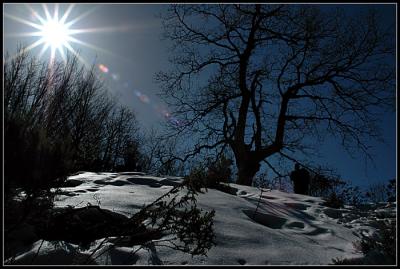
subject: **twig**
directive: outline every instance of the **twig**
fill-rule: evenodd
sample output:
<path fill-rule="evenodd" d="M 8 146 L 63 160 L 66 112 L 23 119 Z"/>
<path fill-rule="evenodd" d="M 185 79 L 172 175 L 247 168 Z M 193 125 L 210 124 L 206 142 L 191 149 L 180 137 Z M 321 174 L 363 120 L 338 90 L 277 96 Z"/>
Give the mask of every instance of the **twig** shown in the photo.
<path fill-rule="evenodd" d="M 134 251 L 133 247 L 132 246 L 132 251 L 128 254 L 135 255 L 141 248 L 142 250 L 143 246 L 142 244 L 139 248 Z M 126 259 L 123 261 L 127 261 L 127 257 Z"/>
<path fill-rule="evenodd" d="M 31 263 L 32 265 L 35 259 L 36 259 L 43 244 L 45 240 L 43 238 L 42 241 L 34 257 L 32 258 Z"/>
<path fill-rule="evenodd" d="M 87 258 L 84 263 L 85 264 L 87 264 L 88 263 L 90 258 L 96 253 L 105 242 L 108 238 L 109 237 L 104 238 L 103 240 L 93 252 L 92 250 L 92 252 Z M 95 259 L 98 257 L 97 255 Z"/>
<path fill-rule="evenodd" d="M 80 202 L 71 208 L 74 208 L 83 203 L 85 201 L 82 201 Z"/>
<path fill-rule="evenodd" d="M 260 187 L 260 194 L 256 208 L 253 214 L 253 218 L 252 216 L 253 220 L 258 210 L 260 203 L 262 195 L 264 191 L 262 187 Z"/>

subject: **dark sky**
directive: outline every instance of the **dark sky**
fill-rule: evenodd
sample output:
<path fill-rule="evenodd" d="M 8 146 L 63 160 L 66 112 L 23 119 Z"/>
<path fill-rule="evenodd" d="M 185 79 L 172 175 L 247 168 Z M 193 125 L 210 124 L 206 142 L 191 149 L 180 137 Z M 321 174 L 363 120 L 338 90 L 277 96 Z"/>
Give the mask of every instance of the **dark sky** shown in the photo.
<path fill-rule="evenodd" d="M 106 74 L 100 72 L 111 92 L 116 95 L 120 102 L 132 108 L 136 113 L 138 119 L 144 128 L 159 127 L 164 115 L 170 111 L 156 95 L 159 90 L 159 85 L 154 82 L 155 73 L 169 68 L 168 60 L 169 54 L 167 41 L 161 39 L 162 30 L 161 21 L 157 15 L 166 9 L 168 5 L 149 4 L 76 4 L 65 21 L 69 22 L 86 13 L 69 29 L 92 29 L 72 36 L 87 45 L 69 42 L 73 49 L 79 50 L 82 57 L 88 65 L 96 64 L 96 68 L 103 64 L 103 71 L 109 70 Z M 333 140 L 329 140 L 320 148 L 324 149 L 321 164 L 329 164 L 336 169 L 343 178 L 352 180 L 356 185 L 366 185 L 381 180 L 385 180 L 396 177 L 396 116 L 394 112 L 383 115 L 381 122 L 382 131 L 386 144 L 371 141 L 372 153 L 376 158 L 376 166 L 366 163 L 362 156 L 351 157 Z M 18 44 L 30 45 L 38 40 L 39 36 L 19 36 L 20 33 L 34 32 L 38 30 L 29 25 L 29 21 L 41 25 L 39 20 L 33 15 L 32 10 L 36 11 L 41 17 L 46 18 L 43 6 L 39 4 L 3 4 L 3 34 L 4 52 L 15 53 Z M 378 9 L 383 15 L 382 26 L 392 27 L 395 34 L 395 5 L 334 5 L 340 7 L 350 14 L 361 13 L 371 7 Z M 63 15 L 70 4 L 61 4 L 59 8 L 59 18 Z M 32 49 L 33 54 L 38 55 L 44 46 L 40 45 Z M 49 12 L 53 15 L 55 5 L 47 4 Z M 49 49 L 42 56 L 42 60 L 50 57 Z M 333 5 L 323 5 L 323 9 L 329 9 Z M 61 57 L 57 52 L 56 57 Z"/>

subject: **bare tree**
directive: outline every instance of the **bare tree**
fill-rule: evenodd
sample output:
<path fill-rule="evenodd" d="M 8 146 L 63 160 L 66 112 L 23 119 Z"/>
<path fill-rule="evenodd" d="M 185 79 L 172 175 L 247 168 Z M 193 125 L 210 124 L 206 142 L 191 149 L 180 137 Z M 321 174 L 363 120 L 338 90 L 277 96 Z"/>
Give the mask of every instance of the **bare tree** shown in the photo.
<path fill-rule="evenodd" d="M 379 27 L 377 13 L 373 11 L 359 16 L 346 16 L 340 9 L 324 12 L 316 6 L 306 5 L 172 5 L 164 18 L 165 36 L 172 44 L 174 70 L 158 73 L 157 78 L 162 87 L 162 95 L 173 110 L 174 115 L 185 123 L 172 126 L 170 136 L 195 140 L 194 145 L 183 148 L 183 154 L 171 158 L 184 161 L 204 151 L 230 148 L 234 154 L 238 173 L 237 183 L 250 186 L 263 161 L 273 168 L 267 159 L 275 155 L 294 161 L 297 152 L 306 152 L 306 139 L 322 139 L 329 134 L 340 138 L 344 147 L 349 150 L 357 148 L 368 155 L 368 140 L 372 137 L 379 138 L 374 108 L 384 108 L 393 104 L 394 90 L 394 34 Z"/>
<path fill-rule="evenodd" d="M 56 61 L 51 64 L 39 61 L 28 53 L 21 46 L 15 57 L 4 62 L 4 95 L 5 115 L 4 119 L 5 139 L 5 146 L 6 183 L 13 183 L 24 184 L 28 187 L 41 187 L 34 182 L 43 182 L 47 184 L 53 184 L 58 177 L 62 177 L 74 170 L 88 170 L 113 169 L 119 161 L 123 158 L 124 146 L 128 141 L 137 139 L 138 125 L 134 114 L 130 109 L 118 105 L 117 99 L 112 98 L 107 90 L 95 74 L 94 66 L 88 70 L 79 64 L 77 56 L 68 54 L 66 62 Z"/>

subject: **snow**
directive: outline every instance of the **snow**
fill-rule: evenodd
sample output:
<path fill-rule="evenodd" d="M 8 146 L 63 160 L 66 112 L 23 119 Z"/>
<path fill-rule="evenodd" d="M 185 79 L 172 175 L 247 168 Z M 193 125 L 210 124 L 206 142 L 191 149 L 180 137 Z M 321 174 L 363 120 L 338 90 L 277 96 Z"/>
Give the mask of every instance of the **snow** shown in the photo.
<path fill-rule="evenodd" d="M 176 265 L 194 264 L 221 265 L 321 265 L 332 264 L 332 258 L 356 258 L 364 255 L 354 248 L 353 242 L 360 239 L 357 234 L 361 231 L 371 234 L 375 229 L 372 221 L 366 216 L 348 206 L 342 210 L 325 207 L 321 198 L 253 187 L 230 184 L 230 186 L 237 189 L 236 196 L 213 189 L 198 195 L 198 206 L 205 210 L 215 210 L 214 229 L 216 236 L 216 245 L 210 249 L 206 256 L 193 256 L 162 246 L 163 238 L 149 242 L 144 246 L 125 246 L 116 243 L 115 238 L 100 239 L 87 250 L 82 250 L 76 245 L 62 241 L 52 241 L 38 240 L 27 250 L 16 256 L 14 263 L 19 264 L 77 264 L 84 263 L 104 265 L 142 265 L 153 264 Z M 70 177 L 70 187 L 63 188 L 55 203 L 56 207 L 98 205 L 102 208 L 122 214 L 128 217 L 139 211 L 142 206 L 150 203 L 184 180 L 178 177 L 158 177 L 136 172 L 124 173 L 99 173 L 84 172 Z M 396 215 L 396 207 L 391 205 L 374 211 L 384 217 Z M 89 256 L 95 248 L 99 248 L 94 256 Z"/>

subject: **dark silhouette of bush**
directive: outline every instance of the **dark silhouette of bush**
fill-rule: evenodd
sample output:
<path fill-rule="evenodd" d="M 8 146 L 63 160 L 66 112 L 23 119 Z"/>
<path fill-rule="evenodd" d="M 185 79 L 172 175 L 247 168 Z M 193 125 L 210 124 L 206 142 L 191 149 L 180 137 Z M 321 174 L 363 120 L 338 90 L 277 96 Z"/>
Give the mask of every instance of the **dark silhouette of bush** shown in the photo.
<path fill-rule="evenodd" d="M 339 208 L 348 205 L 357 206 L 364 202 L 365 198 L 359 187 L 353 185 L 349 182 L 342 180 L 339 175 L 335 174 L 333 171 L 319 168 L 311 173 L 311 178 L 309 194 L 316 197 L 321 197 L 325 199 L 324 205 L 334 208 Z"/>
<path fill-rule="evenodd" d="M 369 186 L 367 191 L 365 194 L 368 200 L 374 203 L 385 202 L 395 202 L 396 200 L 396 180 L 394 179 L 390 179 L 392 180 L 389 180 L 387 184 L 386 184 L 382 182 L 378 183 L 374 183 Z"/>
<path fill-rule="evenodd" d="M 200 191 L 201 188 L 207 188 L 208 186 L 207 174 L 207 170 L 205 166 L 201 164 L 199 164 L 191 169 L 189 175 L 185 177 L 185 179 L 191 182 L 192 186 L 198 191 Z"/>
<path fill-rule="evenodd" d="M 396 181 L 395 179 L 391 179 L 387 185 L 387 197 L 388 197 L 387 201 L 392 203 L 396 201 Z"/>
<path fill-rule="evenodd" d="M 213 188 L 217 187 L 221 182 L 227 183 L 231 181 L 232 179 L 231 165 L 233 164 L 233 161 L 225 156 L 223 153 L 215 162 L 209 161 L 208 168 L 207 166 L 206 184 L 208 187 Z"/>
<path fill-rule="evenodd" d="M 72 167 L 70 158 L 71 154 L 68 145 L 68 139 L 52 141 L 46 136 L 45 131 L 35 127 L 29 130 L 24 130 L 24 126 L 17 121 L 7 123 L 9 128 L 5 135 L 5 171 L 5 183 L 10 186 L 20 187 L 28 193 L 33 193 L 38 190 L 47 189 L 59 184 L 64 180 L 66 175 L 70 172 Z"/>
<path fill-rule="evenodd" d="M 92 205 L 76 208 L 69 206 L 65 208 L 46 208 L 42 206 L 42 217 L 29 220 L 29 224 L 34 226 L 37 235 L 44 240 L 53 241 L 64 241 L 77 244 L 83 249 L 87 249 L 96 239 L 115 237 L 112 241 L 114 245 L 101 249 L 102 253 L 109 251 L 115 246 L 121 246 L 130 247 L 138 245 L 145 246 L 149 241 L 166 236 L 167 237 L 160 241 L 160 246 L 168 246 L 176 250 L 195 255 L 206 255 L 208 251 L 215 243 L 215 237 L 213 226 L 214 210 L 207 212 L 197 207 L 197 194 L 203 193 L 202 188 L 198 181 L 187 178 L 180 184 L 174 187 L 168 192 L 161 196 L 151 203 L 143 207 L 130 218 L 115 212 Z M 90 255 L 102 255 L 95 252 L 100 249 L 96 248 Z M 155 240 L 152 244 L 157 245 Z"/>
<path fill-rule="evenodd" d="M 333 208 L 340 208 L 344 207 L 344 199 L 336 194 L 335 192 L 332 192 L 329 196 L 325 197 L 324 196 L 325 200 L 323 204 L 325 206 Z"/>
<path fill-rule="evenodd" d="M 231 170 L 232 160 L 228 158 L 223 154 L 215 160 L 208 158 L 205 162 L 191 168 L 189 175 L 185 177 L 195 182 L 199 182 L 200 185 L 209 188 L 219 189 L 223 191 L 225 190 L 224 186 L 227 186 L 220 183 L 229 183 L 232 178 L 232 174 Z"/>
<path fill-rule="evenodd" d="M 353 245 L 363 253 L 364 257 L 352 259 L 333 259 L 333 264 L 338 265 L 394 265 L 396 262 L 396 223 L 395 219 L 392 221 L 381 220 L 377 222 L 377 230 L 370 236 L 365 235 L 361 233 L 361 240 L 354 242 Z"/>
<path fill-rule="evenodd" d="M 370 237 L 364 236 L 363 237 L 360 243 L 360 248 L 364 254 L 368 254 L 369 252 L 376 251 L 387 257 L 392 264 L 394 264 L 396 257 L 396 221 L 379 221 L 379 226 L 376 232 Z"/>

